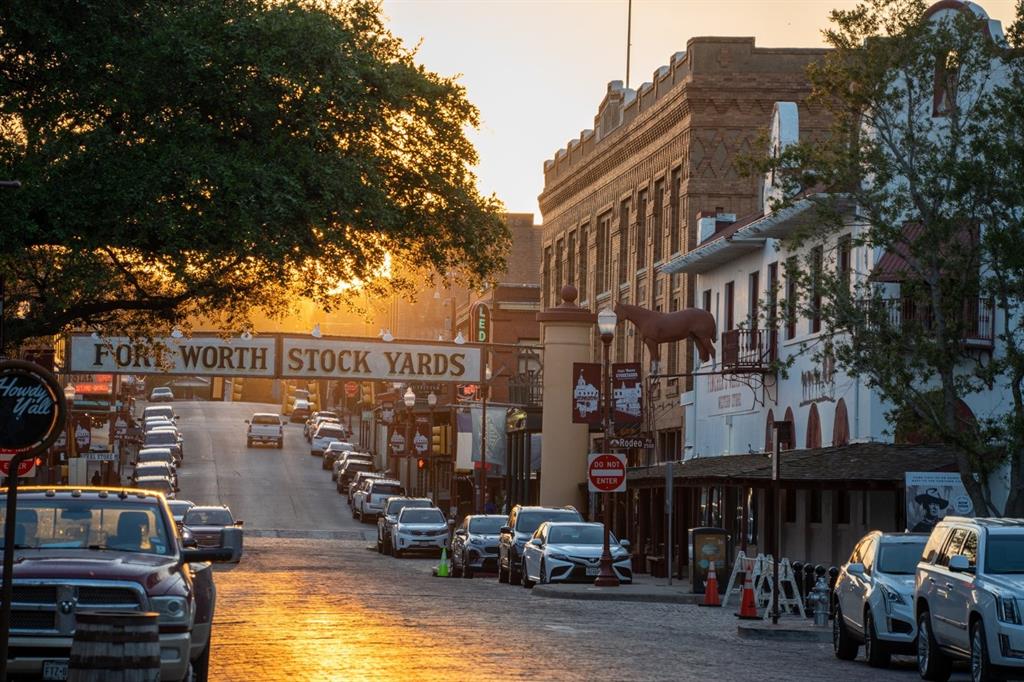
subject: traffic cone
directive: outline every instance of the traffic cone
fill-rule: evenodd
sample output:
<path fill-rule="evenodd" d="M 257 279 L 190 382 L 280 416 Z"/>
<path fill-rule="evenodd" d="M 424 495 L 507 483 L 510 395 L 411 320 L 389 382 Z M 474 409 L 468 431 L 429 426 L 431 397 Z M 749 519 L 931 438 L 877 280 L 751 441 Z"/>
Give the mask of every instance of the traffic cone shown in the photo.
<path fill-rule="evenodd" d="M 708 573 L 706 581 L 704 601 L 700 606 L 711 607 L 720 607 L 721 603 L 719 598 L 717 578 L 715 567 L 715 561 L 710 561 Z"/>
<path fill-rule="evenodd" d="M 753 561 L 751 561 L 744 566 L 744 583 L 740 608 L 739 612 L 735 614 L 738 618 L 754 620 L 758 619 L 754 593 L 752 576 L 753 570 Z"/>
<path fill-rule="evenodd" d="M 446 552 L 446 548 L 442 548 L 442 551 L 439 563 L 436 570 L 437 577 L 449 577 L 448 561 Z"/>

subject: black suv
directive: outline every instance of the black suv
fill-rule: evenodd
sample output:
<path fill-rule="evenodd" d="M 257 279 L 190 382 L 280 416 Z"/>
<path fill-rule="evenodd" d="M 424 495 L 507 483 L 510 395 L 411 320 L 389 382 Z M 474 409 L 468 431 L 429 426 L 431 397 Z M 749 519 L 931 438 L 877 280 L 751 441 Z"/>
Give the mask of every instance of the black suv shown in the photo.
<path fill-rule="evenodd" d="M 529 540 L 540 524 L 546 521 L 565 522 L 583 522 L 584 520 L 578 511 L 572 506 L 554 507 L 530 506 L 516 505 L 511 511 L 505 524 L 500 530 L 498 545 L 498 581 L 517 584 L 521 581 L 520 571 L 523 547 Z"/>

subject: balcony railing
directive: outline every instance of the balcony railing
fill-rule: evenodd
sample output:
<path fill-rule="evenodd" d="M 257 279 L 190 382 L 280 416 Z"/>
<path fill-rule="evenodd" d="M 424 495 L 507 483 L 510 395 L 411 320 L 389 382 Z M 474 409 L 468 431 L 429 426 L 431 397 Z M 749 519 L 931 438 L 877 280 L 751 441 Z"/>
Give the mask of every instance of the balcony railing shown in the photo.
<path fill-rule="evenodd" d="M 777 332 L 773 330 L 751 329 L 734 329 L 722 333 L 722 363 L 724 371 L 745 372 L 767 372 L 771 364 L 777 357 Z"/>
<path fill-rule="evenodd" d="M 992 348 L 995 334 L 995 313 L 993 301 L 989 298 L 968 298 L 963 301 L 960 317 L 950 322 L 962 327 L 963 341 L 966 346 L 977 348 Z M 918 325 L 927 330 L 931 328 L 934 322 L 934 316 L 931 308 L 923 306 L 911 298 L 890 298 L 880 300 L 890 326 L 898 329 L 908 322 Z"/>

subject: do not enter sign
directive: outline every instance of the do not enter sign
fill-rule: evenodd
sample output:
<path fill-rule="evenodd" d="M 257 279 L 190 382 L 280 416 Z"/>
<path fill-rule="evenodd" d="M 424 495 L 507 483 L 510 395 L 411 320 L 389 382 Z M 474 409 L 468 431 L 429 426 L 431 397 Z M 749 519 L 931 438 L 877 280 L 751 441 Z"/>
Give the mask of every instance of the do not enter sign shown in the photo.
<path fill-rule="evenodd" d="M 590 453 L 588 457 L 588 479 L 590 492 L 626 492 L 626 455 L 614 454 Z"/>
<path fill-rule="evenodd" d="M 27 477 L 34 471 L 36 463 L 36 458 L 32 457 L 19 462 L 17 474 L 18 477 Z M 2 453 L 0 456 L 0 476 L 7 477 L 9 474 L 11 460 L 13 457 L 13 453 Z"/>

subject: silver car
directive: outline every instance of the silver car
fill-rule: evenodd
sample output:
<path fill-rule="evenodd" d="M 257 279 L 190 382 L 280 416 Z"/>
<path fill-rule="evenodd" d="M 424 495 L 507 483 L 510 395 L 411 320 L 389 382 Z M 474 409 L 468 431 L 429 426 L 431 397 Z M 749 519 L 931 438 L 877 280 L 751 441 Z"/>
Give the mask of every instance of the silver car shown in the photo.
<path fill-rule="evenodd" d="M 604 534 L 604 525 L 600 523 L 560 522 L 543 522 L 524 547 L 520 573 L 522 585 L 529 588 L 536 583 L 566 582 L 571 581 L 593 582 L 599 574 L 600 558 L 603 552 Z M 613 534 L 609 540 L 613 570 L 621 583 L 632 583 L 632 571 L 628 540 L 617 541 Z"/>
<path fill-rule="evenodd" d="M 415 551 L 425 551 L 438 552 L 448 547 L 449 533 L 448 522 L 439 508 L 426 508 L 404 507 L 399 514 L 393 530 L 393 556 L 400 557 L 406 552 Z"/>
<path fill-rule="evenodd" d="M 836 657 L 845 660 L 854 660 L 862 643 L 868 664 L 874 667 L 888 666 L 891 654 L 912 655 L 915 651 L 916 628 L 913 611 L 914 578 L 917 564 L 928 538 L 927 534 L 887 533 L 875 531 L 865 536 L 857 543 L 847 563 L 843 565 L 835 583 L 835 616 L 833 622 L 833 644 Z"/>

